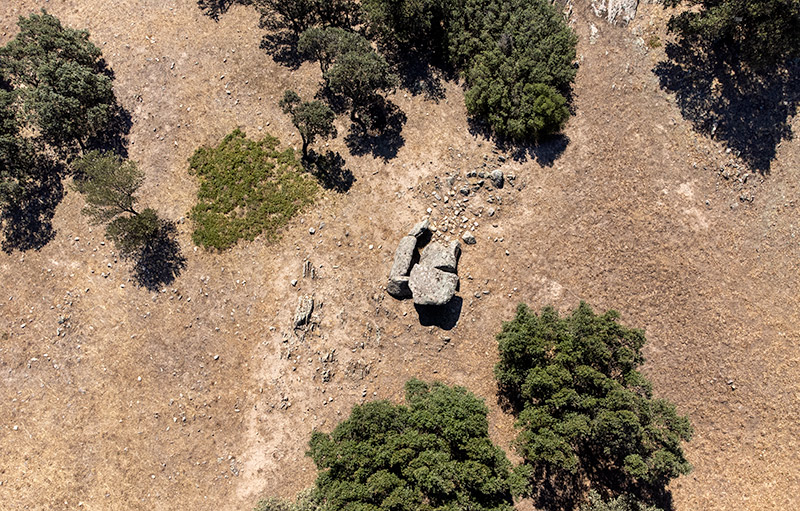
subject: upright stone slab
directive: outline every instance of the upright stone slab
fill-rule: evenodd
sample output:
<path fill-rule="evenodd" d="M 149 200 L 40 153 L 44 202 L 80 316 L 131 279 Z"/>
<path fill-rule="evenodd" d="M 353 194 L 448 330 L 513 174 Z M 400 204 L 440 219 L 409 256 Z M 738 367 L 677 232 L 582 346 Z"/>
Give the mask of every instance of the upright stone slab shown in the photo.
<path fill-rule="evenodd" d="M 390 272 L 389 281 L 387 285 L 387 292 L 391 295 L 397 298 L 406 298 L 412 295 L 408 285 L 408 277 L 417 240 L 415 236 L 405 236 L 400 241 L 396 250 L 393 265 Z"/>

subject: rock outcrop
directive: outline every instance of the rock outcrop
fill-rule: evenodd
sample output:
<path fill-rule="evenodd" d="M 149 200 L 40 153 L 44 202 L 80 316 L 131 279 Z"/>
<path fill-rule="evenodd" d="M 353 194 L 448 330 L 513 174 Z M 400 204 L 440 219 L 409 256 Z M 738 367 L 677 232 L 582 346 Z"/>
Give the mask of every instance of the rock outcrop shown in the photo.
<path fill-rule="evenodd" d="M 610 24 L 622 23 L 628 25 L 635 17 L 639 1 L 637 0 L 592 0 L 591 5 L 595 13 L 599 17 L 605 17 Z"/>

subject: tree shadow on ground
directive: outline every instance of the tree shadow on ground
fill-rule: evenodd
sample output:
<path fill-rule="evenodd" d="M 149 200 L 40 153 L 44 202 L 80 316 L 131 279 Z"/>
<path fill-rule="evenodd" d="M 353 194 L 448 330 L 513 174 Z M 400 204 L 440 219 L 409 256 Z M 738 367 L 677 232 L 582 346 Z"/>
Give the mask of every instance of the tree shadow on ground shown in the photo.
<path fill-rule="evenodd" d="M 132 117 L 129 111 L 120 105 L 114 105 L 113 110 L 112 117 L 107 128 L 97 135 L 88 140 L 86 146 L 86 151 L 94 150 L 98 150 L 102 152 L 111 152 L 119 156 L 124 159 L 128 158 L 127 136 L 128 136 L 132 127 Z"/>
<path fill-rule="evenodd" d="M 447 304 L 440 306 L 434 306 L 414 305 L 419 317 L 421 326 L 435 326 L 444 330 L 450 330 L 457 325 L 463 305 L 463 299 L 458 296 L 454 296 Z"/>
<path fill-rule="evenodd" d="M 150 291 L 156 291 L 161 287 L 172 283 L 186 266 L 186 261 L 181 252 L 180 246 L 176 238 L 177 230 L 174 222 L 163 220 L 157 234 L 136 254 L 130 258 L 134 260 L 133 276 L 137 283 Z"/>
<path fill-rule="evenodd" d="M 402 134 L 403 127 L 407 121 L 407 116 L 398 106 L 389 100 L 380 96 L 363 115 L 364 121 L 363 125 L 355 122 L 351 124 L 350 131 L 344 140 L 352 155 L 359 156 L 370 154 L 385 161 L 396 157 L 399 150 L 406 142 Z"/>
<path fill-rule="evenodd" d="M 27 251 L 32 249 L 39 250 L 54 238 L 56 232 L 53 227 L 52 222 L 56 208 L 61 201 L 65 194 L 62 180 L 64 173 L 64 167 L 40 155 L 35 164 L 36 174 L 15 202 L 0 212 L 0 221 L 3 235 L 2 248 L 7 254 L 14 250 Z"/>
<path fill-rule="evenodd" d="M 337 152 L 329 150 L 322 154 L 317 153 L 311 149 L 308 159 L 309 169 L 319 182 L 326 189 L 333 190 L 340 193 L 346 193 L 352 186 L 355 181 L 355 177 L 351 171 L 345 167 L 346 162 L 342 156 Z"/>
<path fill-rule="evenodd" d="M 488 124 L 481 120 L 469 116 L 468 121 L 469 131 L 473 136 L 482 138 L 494 144 L 495 148 L 509 154 L 512 159 L 518 162 L 525 162 L 529 160 L 533 160 L 543 167 L 552 167 L 557 159 L 561 157 L 568 147 L 570 140 L 568 136 L 562 133 L 558 133 L 547 135 L 535 142 L 517 142 L 498 135 L 492 131 Z"/>
<path fill-rule="evenodd" d="M 667 60 L 658 63 L 654 69 L 662 88 L 674 94 L 683 117 L 691 122 L 698 132 L 722 141 L 754 169 L 764 174 L 768 174 L 780 141 L 792 139 L 790 123 L 800 101 L 800 59 L 778 68 L 774 67 L 760 72 L 744 66 L 737 57 L 692 46 L 670 43 L 665 47 Z"/>
<path fill-rule="evenodd" d="M 412 50 L 386 50 L 384 54 L 393 71 L 398 76 L 400 83 L 400 88 L 410 93 L 414 96 L 422 95 L 425 99 L 437 103 L 446 97 L 444 81 L 450 79 L 454 79 L 456 75 L 451 71 L 434 63 L 432 58 L 428 53 Z"/>
<path fill-rule="evenodd" d="M 306 59 L 298 50 L 298 35 L 289 30 L 280 30 L 275 32 L 271 31 L 263 35 L 262 39 L 260 43 L 260 48 L 270 55 L 273 61 L 292 70 L 297 70 Z"/>
<path fill-rule="evenodd" d="M 197 5 L 203 12 L 203 13 L 211 18 L 215 21 L 219 21 L 220 16 L 226 13 L 234 4 L 248 5 L 252 2 L 249 0 L 197 0 Z"/>

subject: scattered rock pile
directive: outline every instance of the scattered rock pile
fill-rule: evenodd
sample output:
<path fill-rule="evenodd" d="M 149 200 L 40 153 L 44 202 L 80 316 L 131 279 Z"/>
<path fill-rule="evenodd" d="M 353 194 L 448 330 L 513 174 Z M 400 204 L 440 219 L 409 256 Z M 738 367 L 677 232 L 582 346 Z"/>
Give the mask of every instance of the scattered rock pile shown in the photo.
<path fill-rule="evenodd" d="M 401 239 L 396 250 L 387 288 L 387 292 L 396 298 L 401 299 L 412 297 L 416 305 L 446 305 L 453 297 L 458 287 L 459 279 L 456 273 L 458 261 L 461 251 L 460 243 L 456 240 L 446 244 L 438 242 L 428 242 L 431 235 L 429 220 L 427 218 L 415 226 L 408 235 Z"/>

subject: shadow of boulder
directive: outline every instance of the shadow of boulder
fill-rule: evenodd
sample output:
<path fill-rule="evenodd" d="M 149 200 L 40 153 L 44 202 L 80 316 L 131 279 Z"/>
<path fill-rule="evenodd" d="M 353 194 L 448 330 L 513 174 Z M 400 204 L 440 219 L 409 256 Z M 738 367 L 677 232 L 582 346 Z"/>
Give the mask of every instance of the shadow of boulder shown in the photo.
<path fill-rule="evenodd" d="M 800 60 L 791 61 L 785 65 L 760 71 L 749 68 L 736 59 L 685 44 L 670 43 L 665 47 L 667 59 L 657 64 L 654 71 L 663 89 L 675 94 L 682 116 L 691 122 L 698 132 L 723 142 L 752 168 L 764 174 L 768 173 L 780 142 L 792 138 L 790 123 L 800 101 Z"/>
<path fill-rule="evenodd" d="M 463 299 L 458 296 L 454 296 L 447 304 L 439 306 L 428 306 L 416 305 L 414 306 L 419 316 L 421 326 L 435 326 L 444 330 L 450 330 L 456 326 L 460 317 L 463 305 Z"/>

